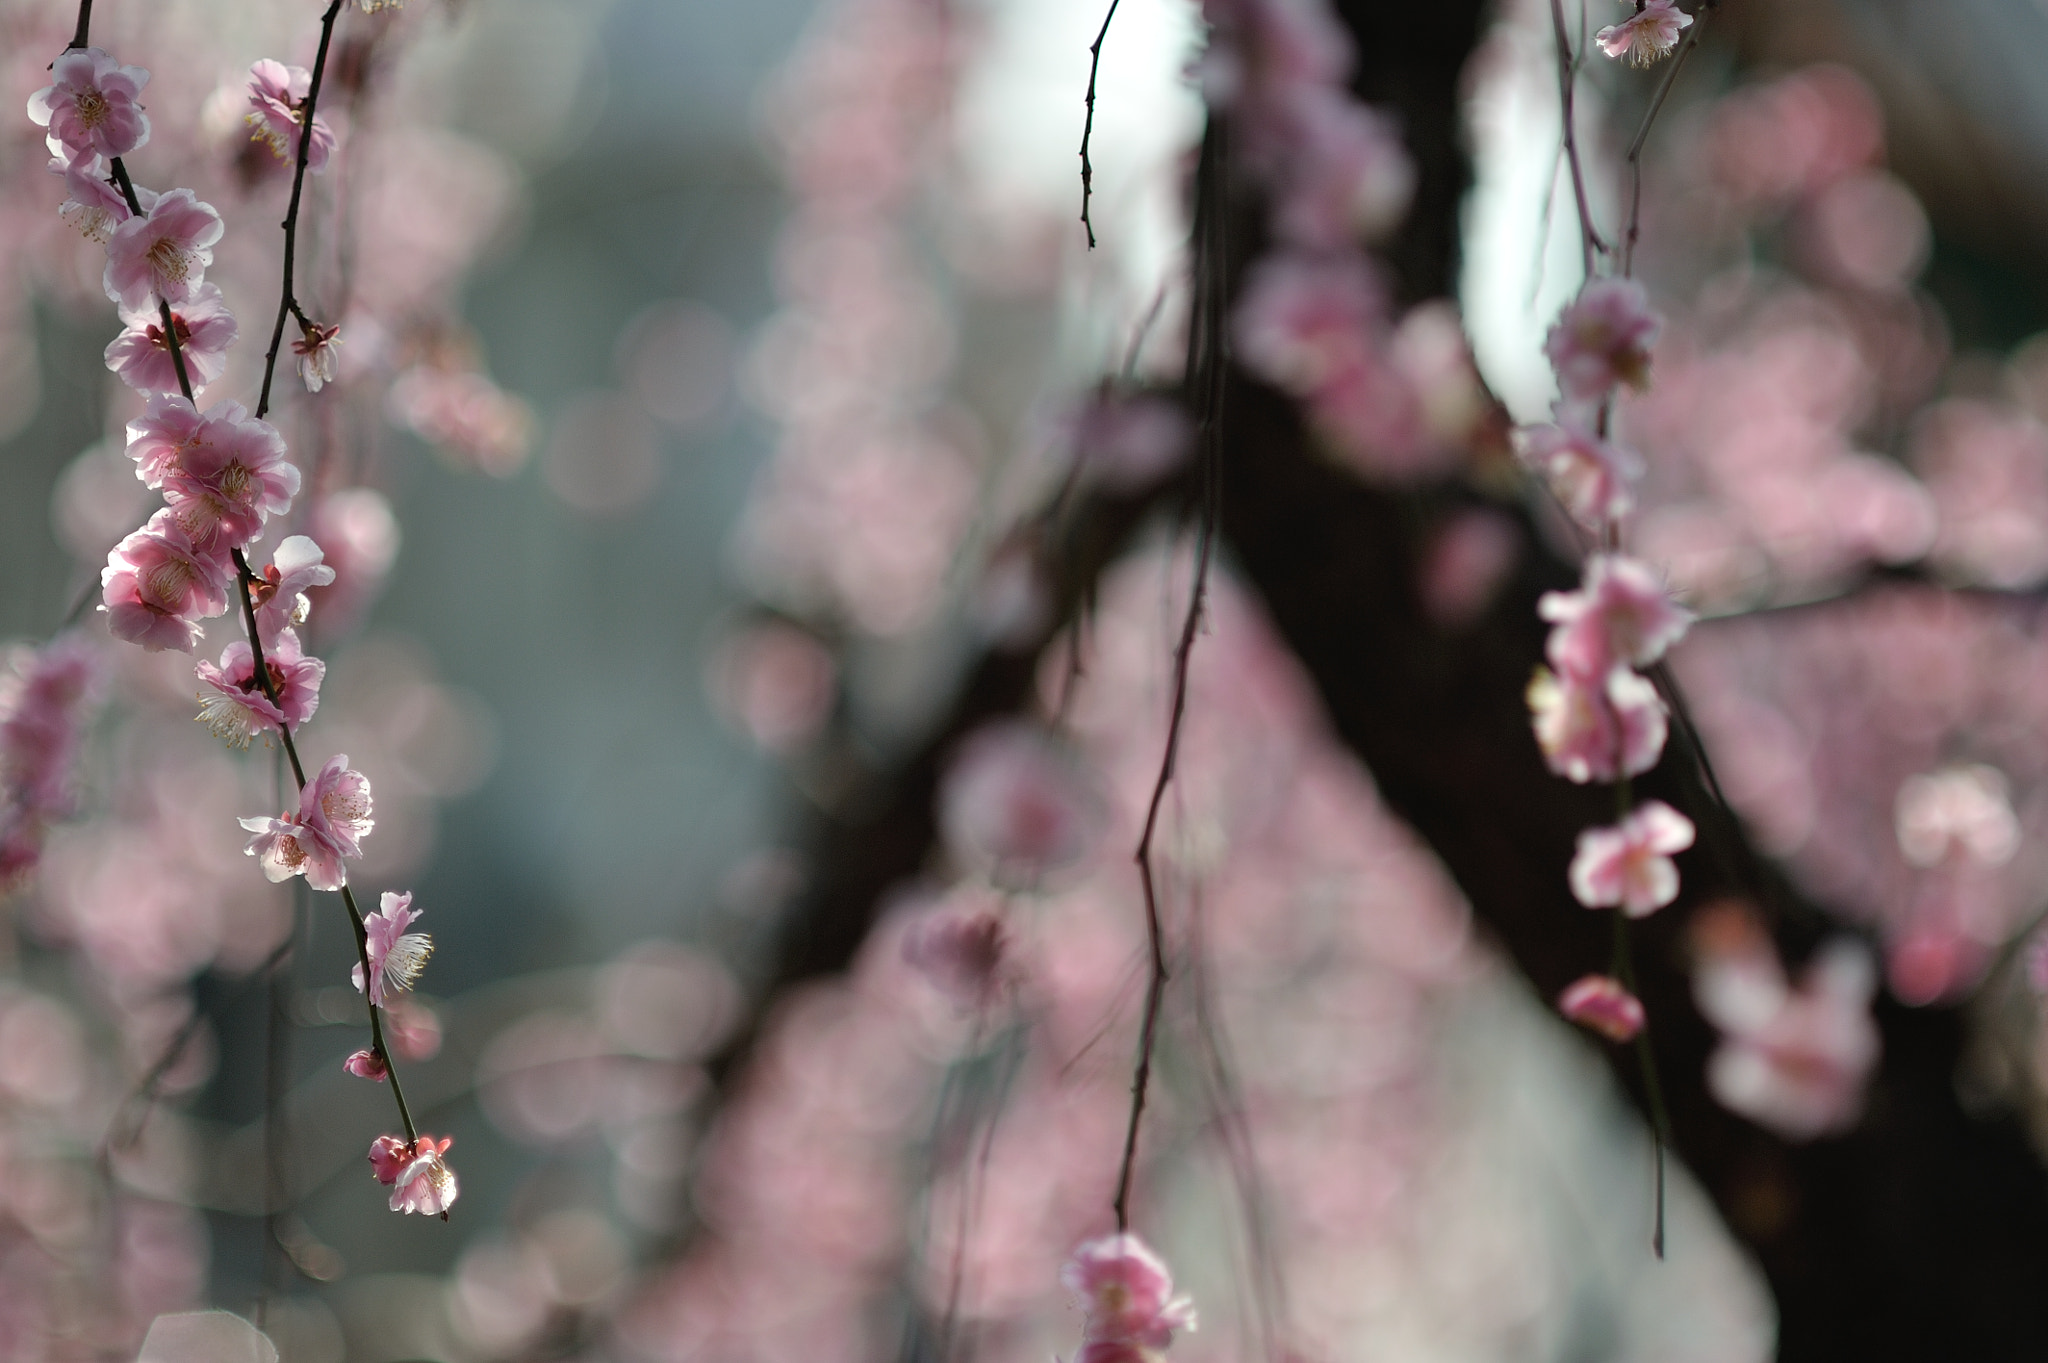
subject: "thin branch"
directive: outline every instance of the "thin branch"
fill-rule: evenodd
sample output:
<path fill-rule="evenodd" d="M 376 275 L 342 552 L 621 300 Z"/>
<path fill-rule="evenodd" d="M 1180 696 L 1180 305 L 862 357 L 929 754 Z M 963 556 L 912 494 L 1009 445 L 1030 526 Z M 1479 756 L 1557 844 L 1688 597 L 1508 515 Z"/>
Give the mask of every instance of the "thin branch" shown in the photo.
<path fill-rule="evenodd" d="M 286 321 L 299 309 L 294 290 L 295 257 L 298 225 L 316 110 L 336 19 L 345 0 L 332 0 L 322 17 L 321 35 L 305 99 L 296 109 L 301 127 L 291 194 L 282 228 L 284 235 L 282 288 L 255 415 L 260 420 L 269 410 L 276 362 L 281 349 Z"/>
<path fill-rule="evenodd" d="M 89 47 L 89 35 L 92 5 L 93 0 L 80 0 L 77 22 L 73 37 L 66 51 Z"/>
<path fill-rule="evenodd" d="M 1154 1051 L 1162 998 L 1168 975 L 1152 847 L 1165 793 L 1173 778 L 1186 709 L 1190 660 L 1203 618 L 1208 576 L 1218 524 L 1224 364 L 1222 314 L 1225 269 L 1221 165 L 1226 134 L 1221 120 L 1212 118 L 1204 138 L 1198 170 L 1195 219 L 1195 308 L 1189 330 L 1187 384 L 1191 398 L 1199 396 L 1203 414 L 1201 432 L 1202 487 L 1193 582 L 1173 661 L 1173 690 L 1167 739 L 1135 857 L 1144 895 L 1150 969 L 1127 1130 L 1113 1205 L 1119 1230 L 1127 1230 L 1129 1193 Z"/>
<path fill-rule="evenodd" d="M 1631 207 L 1623 244 L 1622 273 L 1625 278 L 1632 275 L 1634 253 L 1639 238 L 1642 190 L 1642 170 L 1641 155 L 1649 135 L 1685 62 L 1698 42 L 1707 22 L 1719 0 L 1705 0 L 1685 41 L 1666 70 L 1642 122 L 1628 149 L 1625 159 L 1631 171 Z"/>
<path fill-rule="evenodd" d="M 1083 136 L 1080 148 L 1082 196 L 1080 219 L 1086 232 L 1088 249 L 1093 250 L 1097 244 L 1091 220 L 1092 164 L 1090 157 L 1090 146 L 1097 91 L 1097 79 L 1101 49 L 1120 0 L 1111 0 L 1098 34 L 1089 49 L 1091 59 L 1089 77 L 1085 98 L 1086 111 Z"/>
<path fill-rule="evenodd" d="M 1581 232 L 1582 264 L 1584 275 L 1589 279 L 1593 276 L 1595 253 L 1607 249 L 1599 236 L 1592 218 L 1575 131 L 1575 68 L 1571 43 L 1566 30 L 1561 0 L 1551 0 L 1558 73 L 1562 126 L 1562 143 L 1570 168 Z"/>

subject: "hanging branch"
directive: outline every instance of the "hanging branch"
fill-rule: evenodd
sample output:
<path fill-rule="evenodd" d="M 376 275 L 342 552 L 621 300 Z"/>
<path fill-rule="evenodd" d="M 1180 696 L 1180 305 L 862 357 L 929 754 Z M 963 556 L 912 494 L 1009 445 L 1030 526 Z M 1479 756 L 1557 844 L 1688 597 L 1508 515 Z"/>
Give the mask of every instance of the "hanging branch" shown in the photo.
<path fill-rule="evenodd" d="M 1595 253 L 1608 250 L 1599 235 L 1592 219 L 1575 129 L 1575 88 L 1576 58 L 1566 30 L 1561 0 L 1551 0 L 1562 120 L 1562 143 L 1570 169 L 1581 232 L 1582 264 L 1584 274 L 1588 279 L 1594 274 Z"/>
<path fill-rule="evenodd" d="M 301 132 L 298 142 L 292 189 L 282 229 L 284 235 L 282 288 L 255 415 L 260 420 L 268 413 L 275 368 L 287 318 L 297 315 L 303 325 L 310 325 L 300 308 L 294 292 L 295 255 L 298 225 L 315 115 L 335 23 L 344 0 L 331 0 L 322 18 L 321 34 L 306 96 L 298 110 Z"/>
<path fill-rule="evenodd" d="M 1085 98 L 1086 113 L 1080 151 L 1081 165 L 1082 204 L 1080 218 L 1087 235 L 1087 246 L 1092 251 L 1097 243 L 1092 224 L 1090 203 L 1093 169 L 1090 157 L 1090 145 L 1096 100 L 1097 80 L 1101 50 L 1120 0 L 1112 0 L 1098 33 L 1089 50 L 1091 59 L 1089 77 Z"/>
<path fill-rule="evenodd" d="M 1212 117 L 1202 143 L 1196 181 L 1194 286 L 1195 307 L 1190 326 L 1186 386 L 1191 403 L 1202 410 L 1200 503 L 1193 582 L 1173 661 L 1173 689 L 1166 745 L 1135 855 L 1144 895 L 1150 970 L 1132 1089 L 1131 1107 L 1113 1205 L 1119 1231 L 1127 1230 L 1129 1193 L 1155 1045 L 1160 1009 L 1168 974 L 1153 856 L 1153 842 L 1164 796 L 1173 777 L 1186 709 L 1190 658 L 1203 618 L 1208 575 L 1219 518 L 1224 346 L 1222 313 L 1225 266 L 1221 167 L 1226 133 L 1221 120 Z"/>
<path fill-rule="evenodd" d="M 1634 253 L 1639 238 L 1642 189 L 1642 172 L 1641 155 L 1648 137 L 1685 62 L 1698 43 L 1708 19 L 1715 11 L 1719 0 L 1704 0 L 1686 39 L 1667 68 L 1642 122 L 1624 157 L 1631 174 L 1631 206 L 1623 243 L 1622 272 L 1624 277 L 1632 276 Z"/>

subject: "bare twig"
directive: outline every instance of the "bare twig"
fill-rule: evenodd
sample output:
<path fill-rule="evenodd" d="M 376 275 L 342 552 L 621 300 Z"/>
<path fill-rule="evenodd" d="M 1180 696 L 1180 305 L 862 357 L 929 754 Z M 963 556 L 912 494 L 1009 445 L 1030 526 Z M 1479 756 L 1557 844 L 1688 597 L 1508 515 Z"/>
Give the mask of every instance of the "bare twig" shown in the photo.
<path fill-rule="evenodd" d="M 1194 314 L 1190 324 L 1186 381 L 1190 397 L 1202 412 L 1201 440 L 1202 482 L 1193 582 L 1173 661 L 1173 689 L 1167 739 L 1135 856 L 1144 896 L 1150 970 L 1132 1090 L 1131 1108 L 1113 1205 L 1119 1230 L 1127 1229 L 1130 1186 L 1153 1057 L 1161 1003 L 1168 975 L 1152 846 L 1166 790 L 1172 780 L 1186 711 L 1190 658 L 1203 618 L 1208 575 L 1218 523 L 1222 418 L 1222 390 L 1225 362 L 1222 317 L 1225 271 L 1221 168 L 1227 135 L 1222 120 L 1212 117 L 1204 137 L 1196 181 Z"/>
<path fill-rule="evenodd" d="M 1714 11 L 1718 0 L 1705 0 L 1686 39 L 1667 68 L 1640 126 L 1627 151 L 1625 159 L 1631 174 L 1631 206 L 1622 250 L 1622 273 L 1624 277 L 1632 276 L 1634 253 L 1639 238 L 1642 189 L 1642 169 L 1641 156 L 1648 137 L 1686 60 L 1698 42 L 1707 20 Z"/>
<path fill-rule="evenodd" d="M 274 373 L 287 319 L 296 313 L 303 318 L 294 290 L 295 256 L 300 210 L 316 111 L 335 22 L 345 0 L 331 0 L 322 18 L 321 34 L 306 97 L 297 110 L 300 127 L 292 190 L 285 218 L 281 225 L 284 235 L 282 288 L 255 415 L 260 420 L 269 410 Z"/>
<path fill-rule="evenodd" d="M 1575 70 L 1572 46 L 1566 29 L 1561 0 L 1551 0 L 1562 120 L 1562 143 L 1570 169 L 1581 232 L 1582 266 L 1587 279 L 1593 275 L 1596 252 L 1603 252 L 1607 249 L 1599 236 L 1592 218 L 1575 131 Z"/>
<path fill-rule="evenodd" d="M 1120 0 L 1111 0 L 1098 34 L 1089 49 L 1091 59 L 1089 78 L 1085 98 L 1086 113 L 1080 151 L 1081 164 L 1082 204 L 1080 218 L 1087 236 L 1087 246 L 1091 251 L 1097 244 L 1091 220 L 1092 167 L 1090 148 L 1101 49 Z"/>

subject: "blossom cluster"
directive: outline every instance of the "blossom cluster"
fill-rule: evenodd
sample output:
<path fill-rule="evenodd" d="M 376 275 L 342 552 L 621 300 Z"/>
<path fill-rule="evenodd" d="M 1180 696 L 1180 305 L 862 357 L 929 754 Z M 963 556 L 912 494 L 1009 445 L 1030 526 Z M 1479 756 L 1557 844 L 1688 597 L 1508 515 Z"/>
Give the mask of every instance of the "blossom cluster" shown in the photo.
<path fill-rule="evenodd" d="M 307 593 L 337 580 L 320 546 L 305 534 L 282 537 L 262 572 L 250 566 L 250 552 L 293 507 L 303 482 L 278 429 L 234 400 L 199 407 L 194 393 L 221 375 L 238 326 L 206 274 L 225 229 L 220 214 L 185 187 L 159 193 L 134 185 L 121 159 L 146 144 L 151 126 L 137 99 L 150 75 L 95 48 L 69 49 L 52 66 L 52 83 L 28 101 L 71 196 L 59 212 L 107 251 L 102 284 L 128 326 L 105 354 L 110 369 L 146 397 L 144 412 L 127 426 L 126 451 L 143 486 L 161 493 L 164 505 L 112 549 L 101 577 L 101 607 L 112 635 L 150 651 L 193 651 L 205 634 L 203 622 L 240 607 L 248 634 L 198 666 L 200 721 L 231 747 L 246 748 L 256 734 L 277 735 L 301 785 L 296 809 L 239 820 L 250 836 L 246 849 L 272 883 L 302 875 L 313 889 L 347 893 L 347 861 L 359 858 L 373 824 L 370 782 L 339 753 L 305 780 L 292 736 L 316 711 L 326 667 L 299 638 L 312 606 Z M 51 668 L 36 673 L 0 733 L 10 792 L 0 837 L 27 845 L 62 797 L 56 785 L 73 732 L 68 711 L 86 688 L 80 667 L 54 655 Z M 264 59 L 252 68 L 246 123 L 279 160 L 317 173 L 334 153 L 334 133 L 311 109 L 312 72 Z M 355 923 L 362 942 L 354 982 L 376 1013 L 416 980 L 432 947 L 426 935 L 404 931 L 416 917 L 409 894 L 385 894 L 381 910 Z M 372 1161 L 397 1210 L 445 1214 L 458 1186 L 440 1156 L 448 1144 L 410 1131 L 383 1139 Z M 299 309 L 287 271 L 285 298 L 304 334 L 294 349 L 310 392 L 335 379 L 336 327 L 315 324 Z M 390 1076 L 381 1032 L 375 1049 L 349 1057 L 349 1072 L 379 1081 Z"/>
<path fill-rule="evenodd" d="M 1366 478 L 1387 482 L 1426 475 L 1449 466 L 1483 410 L 1460 331 L 1440 306 L 1424 305 L 1396 322 L 1391 293 L 1366 248 L 1398 227 L 1413 197 L 1416 173 L 1394 119 L 1357 101 L 1346 85 L 1354 57 L 1349 35 L 1323 0 L 1207 0 L 1211 45 L 1196 70 L 1207 102 L 1232 114 L 1239 156 L 1266 198 L 1273 249 L 1250 267 L 1232 323 L 1236 352 L 1250 371 L 1300 401 L 1316 434 L 1335 457 Z"/>
<path fill-rule="evenodd" d="M 72 637 L 16 659 L 14 673 L 0 693 L 0 891 L 33 868 L 40 858 L 46 827 L 72 811 L 71 774 L 85 716 L 97 691 L 99 667 L 85 643 Z"/>

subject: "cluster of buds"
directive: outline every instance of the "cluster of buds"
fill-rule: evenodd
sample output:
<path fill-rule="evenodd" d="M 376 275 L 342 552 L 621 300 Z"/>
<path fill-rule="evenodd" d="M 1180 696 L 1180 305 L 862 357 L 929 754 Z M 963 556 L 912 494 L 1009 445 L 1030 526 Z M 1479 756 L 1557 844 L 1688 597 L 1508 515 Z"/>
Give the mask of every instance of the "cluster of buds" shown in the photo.
<path fill-rule="evenodd" d="M 292 736 L 316 711 L 326 665 L 306 652 L 299 636 L 312 607 L 307 592 L 336 581 L 319 545 L 302 534 L 284 537 L 261 573 L 248 558 L 273 518 L 289 514 L 302 484 L 279 430 L 231 400 L 200 409 L 193 394 L 222 373 L 237 324 L 205 274 L 224 229 L 219 213 L 186 188 L 159 193 L 135 186 L 121 158 L 144 146 L 151 128 L 138 98 L 150 75 L 95 48 L 75 48 L 52 64 L 52 83 L 28 102 L 71 195 L 59 213 L 107 249 L 103 284 L 128 326 L 107 350 L 107 364 L 125 383 L 147 395 L 145 412 L 127 426 L 127 452 L 145 486 L 161 492 L 165 504 L 112 550 L 101 580 L 101 607 L 113 635 L 151 651 L 192 651 L 204 634 L 202 622 L 239 607 L 248 630 L 213 662 L 198 662 L 202 722 L 234 748 L 274 733 L 289 755 L 300 786 L 297 808 L 243 819 L 250 854 L 273 883 L 302 875 L 314 890 L 341 891 L 355 915 L 346 872 L 373 826 L 370 781 L 338 754 L 307 781 Z M 251 69 L 249 125 L 281 160 L 318 172 L 334 152 L 334 133 L 311 110 L 312 73 L 265 59 Z M 354 980 L 377 1016 L 391 994 L 411 988 L 432 949 L 427 936 L 404 931 L 416 917 L 410 894 L 385 894 L 381 910 L 356 921 L 362 945 Z M 24 690 L 32 702 L 0 725 L 0 745 L 36 755 L 39 772 L 71 741 L 64 711 L 85 689 L 77 667 L 54 652 Z M 371 1157 L 380 1181 L 393 1187 L 392 1209 L 445 1215 L 458 1187 L 441 1156 L 449 1143 L 411 1132 L 382 1139 Z M 301 322 L 300 369 L 311 392 L 334 379 L 337 332 L 300 314 L 287 279 L 286 300 Z M 57 797 L 42 794 L 34 811 L 16 812 L 14 793 L 48 786 L 9 770 L 3 838 Z M 348 1072 L 379 1081 L 392 1077 L 380 1033 L 376 1048 L 349 1057 Z"/>
<path fill-rule="evenodd" d="M 1120 1233 L 1083 1243 L 1062 1270 L 1062 1283 L 1080 1299 L 1085 1315 L 1082 1346 L 1073 1363 L 1158 1363 L 1177 1330 L 1195 1330 L 1196 1315 L 1189 1297 L 1174 1294 L 1171 1274 L 1165 1263 L 1134 1234 Z"/>
<path fill-rule="evenodd" d="M 1553 772 L 1576 783 L 1614 783 L 1619 789 L 1619 822 L 1582 832 L 1569 873 L 1570 889 L 1582 905 L 1642 917 L 1675 900 L 1680 880 L 1671 856 L 1692 844 L 1696 830 L 1687 818 L 1661 801 L 1632 802 L 1628 782 L 1659 762 L 1668 736 L 1667 710 L 1655 687 L 1639 670 L 1656 664 L 1685 633 L 1694 617 L 1671 599 L 1654 569 L 1619 552 L 1622 519 L 1634 505 L 1633 486 L 1642 462 L 1606 437 L 1617 389 L 1647 383 L 1651 348 L 1661 327 L 1639 283 L 1602 277 L 1589 281 L 1551 330 L 1545 345 L 1562 393 L 1550 423 L 1518 431 L 1518 450 L 1531 469 L 1545 479 L 1565 510 L 1605 548 L 1587 557 L 1579 589 L 1545 594 L 1538 607 L 1552 628 L 1546 647 L 1547 666 L 1538 666 L 1527 693 L 1536 737 Z M 1559 1001 L 1564 1014 L 1618 1042 L 1634 1038 L 1644 1025 L 1643 1009 L 1620 979 L 1594 974 L 1570 986 Z"/>

